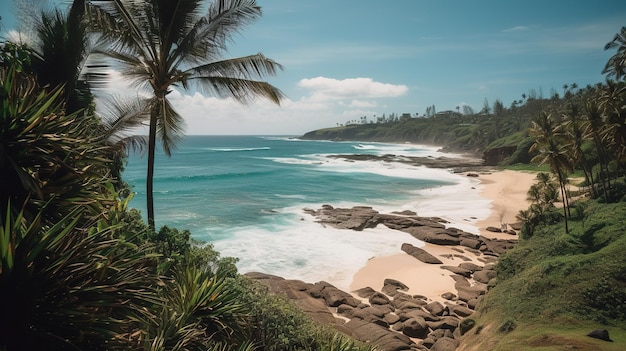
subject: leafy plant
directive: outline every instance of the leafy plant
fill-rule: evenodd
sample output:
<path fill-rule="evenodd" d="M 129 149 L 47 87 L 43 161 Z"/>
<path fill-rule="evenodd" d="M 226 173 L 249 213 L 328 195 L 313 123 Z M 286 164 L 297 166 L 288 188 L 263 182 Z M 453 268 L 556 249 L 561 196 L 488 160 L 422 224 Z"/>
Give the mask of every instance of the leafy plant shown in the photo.
<path fill-rule="evenodd" d="M 0 349 L 13 350 L 33 349 L 64 350 L 69 348 L 106 349 L 127 348 L 134 335 L 137 318 L 154 318 L 148 307 L 160 304 L 154 290 L 158 285 L 158 280 L 153 270 L 153 257 L 145 247 L 139 247 L 111 238 L 108 230 L 88 234 L 75 226 L 80 220 L 80 211 L 76 209 L 52 226 L 42 228 L 39 214 L 25 228 L 21 212 L 13 219 L 11 213 L 7 213 L 0 222 L 0 250 L 2 266 L 0 272 L 0 309 L 4 312 L 0 322 Z"/>

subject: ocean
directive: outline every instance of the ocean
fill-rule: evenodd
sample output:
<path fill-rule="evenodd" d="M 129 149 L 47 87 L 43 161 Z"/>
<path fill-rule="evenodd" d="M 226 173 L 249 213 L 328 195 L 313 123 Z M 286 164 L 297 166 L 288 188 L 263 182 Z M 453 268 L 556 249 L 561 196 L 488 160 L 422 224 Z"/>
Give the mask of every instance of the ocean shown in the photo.
<path fill-rule="evenodd" d="M 477 179 L 453 173 L 449 170 L 378 161 L 350 161 L 326 156 L 340 154 L 403 155 L 407 156 L 454 157 L 459 155 L 440 153 L 437 147 L 409 144 L 353 142 L 306 141 L 291 137 L 263 136 L 187 136 L 169 158 L 161 152 L 157 153 L 154 178 L 156 227 L 166 226 L 190 230 L 194 239 L 211 243 L 223 256 L 239 257 L 238 268 L 241 273 L 257 271 L 310 282 L 325 280 L 341 288 L 348 288 L 353 276 L 370 258 L 401 253 L 400 246 L 406 242 L 418 246 L 423 244 L 409 235 L 383 226 L 362 231 L 340 230 L 316 223 L 314 217 L 305 213 L 303 208 L 318 209 L 325 203 L 336 207 L 370 206 L 382 213 L 410 210 L 421 216 L 438 216 L 449 220 L 452 226 L 478 234 L 475 222 L 489 215 L 489 201 L 480 196 L 480 185 Z M 123 175 L 136 194 L 129 205 L 145 214 L 145 177 L 147 160 L 145 156 L 131 155 Z"/>

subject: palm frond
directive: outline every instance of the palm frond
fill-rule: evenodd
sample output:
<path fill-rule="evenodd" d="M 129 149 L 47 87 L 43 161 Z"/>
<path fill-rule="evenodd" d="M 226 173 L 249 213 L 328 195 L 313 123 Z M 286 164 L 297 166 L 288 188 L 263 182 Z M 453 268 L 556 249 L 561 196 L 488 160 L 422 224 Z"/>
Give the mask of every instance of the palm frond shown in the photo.
<path fill-rule="evenodd" d="M 157 112 L 160 117 L 157 124 L 157 132 L 163 148 L 166 155 L 170 156 L 172 151 L 174 150 L 178 142 L 183 138 L 185 126 L 184 120 L 171 104 L 169 100 L 165 98 L 160 99 L 153 99 L 152 113 Z"/>

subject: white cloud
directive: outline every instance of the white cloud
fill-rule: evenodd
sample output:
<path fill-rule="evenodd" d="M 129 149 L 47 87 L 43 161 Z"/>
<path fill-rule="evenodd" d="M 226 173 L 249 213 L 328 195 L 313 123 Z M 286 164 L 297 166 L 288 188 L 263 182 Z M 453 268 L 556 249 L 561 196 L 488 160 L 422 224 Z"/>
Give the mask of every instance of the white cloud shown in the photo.
<path fill-rule="evenodd" d="M 408 87 L 404 85 L 398 85 L 376 82 L 369 78 L 351 78 L 340 80 L 323 77 L 318 77 L 309 79 L 301 79 L 298 86 L 312 91 L 311 98 L 327 100 L 334 100 L 350 98 L 372 98 L 395 97 L 405 95 L 408 91 Z"/>
<path fill-rule="evenodd" d="M 377 82 L 369 78 L 354 78 L 341 80 L 330 78 L 318 77 L 310 79 L 303 79 L 297 84 L 305 90 L 304 95 L 297 99 L 286 99 L 278 106 L 264 99 L 259 99 L 249 104 L 244 105 L 232 99 L 221 99 L 209 96 L 204 96 L 198 92 L 190 93 L 174 90 L 168 96 L 176 109 L 186 121 L 186 134 L 204 134 L 239 135 L 243 134 L 276 135 L 300 135 L 312 130 L 333 126 L 364 116 L 371 116 L 380 112 L 375 109 L 381 106 L 377 99 L 392 98 L 406 94 L 408 90 L 406 86 Z M 136 89 L 132 88 L 119 72 L 110 71 L 110 84 L 103 92 L 119 96 L 137 97 Z"/>
<path fill-rule="evenodd" d="M 352 100 L 349 105 L 350 107 L 371 108 L 375 107 L 378 105 L 374 102 L 370 101 L 356 100 Z"/>

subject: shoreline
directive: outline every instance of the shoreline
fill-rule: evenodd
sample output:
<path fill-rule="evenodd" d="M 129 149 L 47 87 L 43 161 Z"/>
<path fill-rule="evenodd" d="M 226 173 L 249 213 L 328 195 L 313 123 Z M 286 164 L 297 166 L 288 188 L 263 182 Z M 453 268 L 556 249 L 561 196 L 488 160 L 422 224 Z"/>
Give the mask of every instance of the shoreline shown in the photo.
<path fill-rule="evenodd" d="M 455 291 L 455 280 L 451 279 L 452 273 L 441 268 L 441 265 L 426 264 L 403 252 L 394 255 L 375 257 L 367 261 L 365 265 L 355 273 L 349 287 L 350 293 L 368 286 L 378 291 L 383 287 L 384 279 L 396 279 L 407 285 L 411 294 L 424 296 L 430 300 L 444 303 L 443 293 Z M 483 172 L 477 173 L 480 187 L 479 194 L 490 201 L 489 214 L 484 218 L 478 219 L 472 224 L 480 235 L 492 239 L 517 239 L 517 235 L 513 235 L 506 233 L 499 233 L 486 230 L 488 226 L 500 228 L 503 223 L 509 225 L 517 222 L 516 216 L 519 211 L 528 208 L 526 197 L 527 191 L 534 182 L 536 173 L 528 172 L 503 170 L 501 171 Z M 464 261 L 454 255 L 461 255 L 478 265 L 484 265 L 475 254 L 458 247 L 434 245 L 425 243 L 423 249 L 440 259 L 444 265 L 455 266 Z M 449 227 L 455 227 L 455 223 L 451 223 Z"/>

